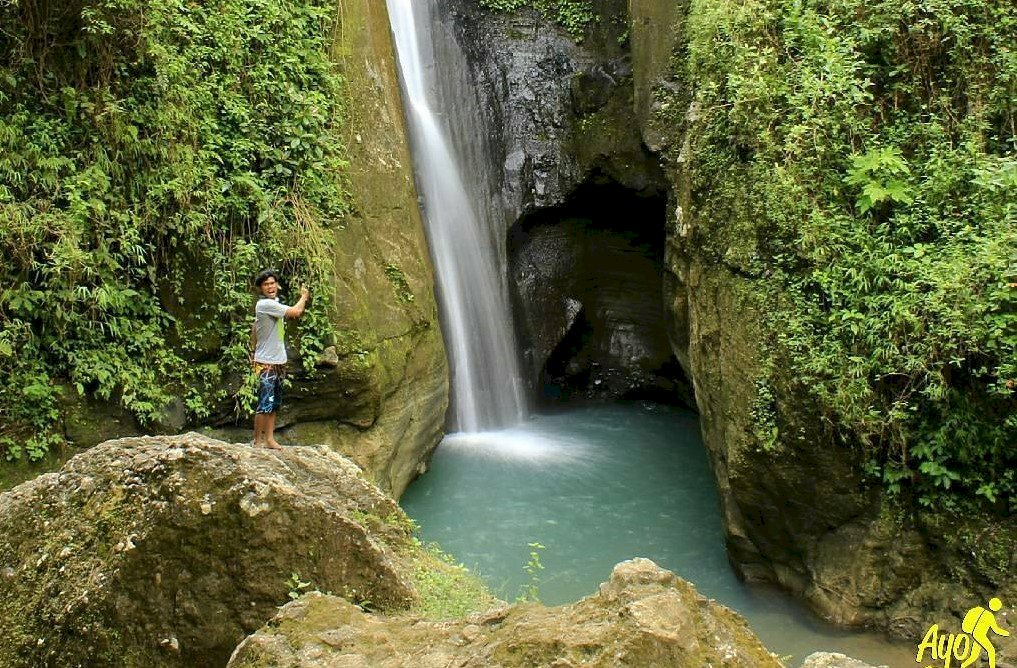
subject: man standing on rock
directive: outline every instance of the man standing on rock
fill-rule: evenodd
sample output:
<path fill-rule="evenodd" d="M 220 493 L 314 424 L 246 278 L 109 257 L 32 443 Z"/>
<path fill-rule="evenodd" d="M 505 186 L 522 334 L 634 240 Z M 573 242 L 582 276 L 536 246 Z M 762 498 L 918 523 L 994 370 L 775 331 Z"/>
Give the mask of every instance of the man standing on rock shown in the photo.
<path fill-rule="evenodd" d="M 282 403 L 282 379 L 287 359 L 284 341 L 284 318 L 298 318 L 303 315 L 309 292 L 305 286 L 301 286 L 301 297 L 295 305 L 287 306 L 278 301 L 279 276 L 274 270 L 264 270 L 256 277 L 254 283 L 261 296 L 255 307 L 255 321 L 252 332 L 253 361 L 258 378 L 258 401 L 254 421 L 254 445 L 275 449 L 281 448 L 274 438 L 276 415 Z"/>

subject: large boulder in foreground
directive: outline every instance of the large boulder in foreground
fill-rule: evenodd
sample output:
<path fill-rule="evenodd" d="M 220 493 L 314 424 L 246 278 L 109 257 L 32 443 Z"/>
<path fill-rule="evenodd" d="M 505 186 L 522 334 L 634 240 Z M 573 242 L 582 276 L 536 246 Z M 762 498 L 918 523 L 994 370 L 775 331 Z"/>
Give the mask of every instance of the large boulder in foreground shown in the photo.
<path fill-rule="evenodd" d="M 284 666 L 308 668 L 339 668 L 436 667 L 483 668 L 503 666 L 664 666 L 698 668 L 713 666 L 763 668 L 782 665 L 760 643 L 741 616 L 697 594 L 693 586 L 644 558 L 620 563 L 597 593 L 572 605 L 550 608 L 530 603 L 501 607 L 450 622 L 431 622 L 407 615 L 389 617 L 369 614 L 341 599 L 313 592 L 286 606 L 267 626 L 241 643 L 230 661 L 229 668 Z"/>
<path fill-rule="evenodd" d="M 359 467 L 325 448 L 295 447 L 276 452 L 228 444 L 192 434 L 176 437 L 129 438 L 106 442 L 70 460 L 60 472 L 44 475 L 0 496 L 0 666 L 223 666 L 238 642 L 264 624 L 293 591 L 312 586 L 387 610 L 404 608 L 417 598 L 413 586 L 402 574 L 397 546 L 409 540 L 408 523 L 395 503 L 363 479 Z"/>

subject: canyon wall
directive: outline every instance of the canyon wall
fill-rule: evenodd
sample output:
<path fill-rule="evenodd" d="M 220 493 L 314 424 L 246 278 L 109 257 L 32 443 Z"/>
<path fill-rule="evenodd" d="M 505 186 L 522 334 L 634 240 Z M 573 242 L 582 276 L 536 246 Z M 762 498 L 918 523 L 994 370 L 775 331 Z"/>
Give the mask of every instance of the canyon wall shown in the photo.
<path fill-rule="evenodd" d="M 469 89 L 478 97 L 489 122 L 491 167 L 504 175 L 500 196 L 506 217 L 510 274 L 526 361 L 535 379 L 546 381 L 549 361 L 579 374 L 582 345 L 572 341 L 586 305 L 573 286 L 582 282 L 584 237 L 572 220 L 578 198 L 625 187 L 631 196 L 666 200 L 658 220 L 611 215 L 613 227 L 633 236 L 656 226 L 665 238 L 659 265 L 664 318 L 642 321 L 665 329 L 674 355 L 691 384 L 722 500 L 732 563 L 747 579 L 776 582 L 807 600 L 819 614 L 840 624 L 877 626 L 903 638 L 920 638 L 930 623 L 959 625 L 965 610 L 999 594 L 1010 607 L 1017 594 L 1012 576 L 1015 532 L 1012 518 L 986 513 L 968 514 L 916 507 L 913 500 L 891 498 L 866 468 L 870 457 L 854 443 L 850 426 L 832 424 L 828 413 L 801 385 L 790 361 L 774 358 L 774 295 L 758 265 L 756 221 L 734 207 L 726 226 L 717 222 L 724 212 L 707 210 L 690 147 L 690 132 L 705 111 L 695 108 L 689 82 L 677 74 L 688 55 L 687 5 L 660 0 L 591 3 L 599 17 L 578 44 L 533 8 L 506 14 L 482 11 L 472 2 L 444 0 L 446 30 L 462 43 L 470 65 Z M 738 192 L 741 175 L 734 172 L 725 192 Z M 652 334 L 630 348 L 653 351 Z M 599 200 L 593 207 L 616 213 Z"/>

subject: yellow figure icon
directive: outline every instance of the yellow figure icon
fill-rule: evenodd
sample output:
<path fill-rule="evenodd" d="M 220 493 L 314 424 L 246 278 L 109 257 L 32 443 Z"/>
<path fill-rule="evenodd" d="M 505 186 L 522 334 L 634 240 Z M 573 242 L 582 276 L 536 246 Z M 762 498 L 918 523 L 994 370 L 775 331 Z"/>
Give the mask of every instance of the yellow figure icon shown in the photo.
<path fill-rule="evenodd" d="M 970 635 L 974 641 L 970 655 L 960 668 L 966 668 L 976 661 L 984 647 L 988 657 L 989 668 L 995 668 L 996 651 L 987 634 L 990 630 L 1004 638 L 1011 634 L 997 625 L 994 613 L 999 611 L 1002 607 L 1002 601 L 994 596 L 989 602 L 989 611 L 979 606 L 971 609 L 966 614 L 962 623 L 962 630 Z"/>

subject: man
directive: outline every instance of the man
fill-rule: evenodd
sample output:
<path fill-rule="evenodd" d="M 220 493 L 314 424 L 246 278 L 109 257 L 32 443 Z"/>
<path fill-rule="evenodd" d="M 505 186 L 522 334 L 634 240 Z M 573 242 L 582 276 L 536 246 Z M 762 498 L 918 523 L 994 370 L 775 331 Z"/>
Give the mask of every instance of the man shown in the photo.
<path fill-rule="evenodd" d="M 295 305 L 287 306 L 278 301 L 279 276 L 274 270 L 264 270 L 255 279 L 255 285 L 261 296 L 256 305 L 254 326 L 252 332 L 253 359 L 258 377 L 258 401 L 254 421 L 254 447 L 262 446 L 272 449 L 281 449 L 274 437 L 275 420 L 282 401 L 282 378 L 287 358 L 284 342 L 284 318 L 298 318 L 303 315 L 309 292 L 305 286 L 301 286 L 301 296 Z"/>

